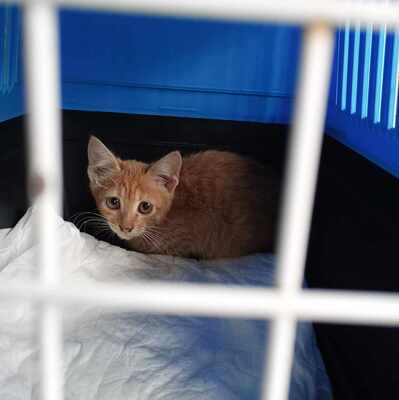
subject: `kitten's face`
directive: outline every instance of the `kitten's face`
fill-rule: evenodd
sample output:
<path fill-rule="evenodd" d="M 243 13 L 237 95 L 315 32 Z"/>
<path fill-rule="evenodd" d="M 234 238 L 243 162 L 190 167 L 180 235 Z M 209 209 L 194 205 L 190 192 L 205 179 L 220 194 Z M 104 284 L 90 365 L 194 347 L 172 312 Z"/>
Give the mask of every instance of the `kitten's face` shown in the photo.
<path fill-rule="evenodd" d="M 155 163 L 150 165 L 135 161 L 124 161 L 117 158 L 96 138 L 92 137 L 89 142 L 88 151 L 89 160 L 88 173 L 90 181 L 90 187 L 100 213 L 104 216 L 112 230 L 122 239 L 128 240 L 145 235 L 155 229 L 165 218 L 172 204 L 175 189 L 178 184 L 182 160 L 179 152 L 171 153 Z"/>
<path fill-rule="evenodd" d="M 173 198 L 173 194 L 161 189 L 153 179 L 147 175 L 145 170 L 146 166 L 135 162 L 123 161 L 121 164 L 121 170 L 119 174 L 116 174 L 106 187 L 94 191 L 98 209 L 105 218 L 113 231 L 122 239 L 128 240 L 143 235 L 146 230 L 150 230 L 159 224 L 165 217 L 170 208 Z"/>

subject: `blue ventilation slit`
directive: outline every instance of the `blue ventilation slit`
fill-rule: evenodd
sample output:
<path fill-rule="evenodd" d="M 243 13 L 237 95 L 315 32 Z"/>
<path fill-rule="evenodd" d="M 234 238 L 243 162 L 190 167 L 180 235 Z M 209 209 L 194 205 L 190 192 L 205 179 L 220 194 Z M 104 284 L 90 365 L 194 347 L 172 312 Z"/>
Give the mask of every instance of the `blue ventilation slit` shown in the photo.
<path fill-rule="evenodd" d="M 364 59 L 363 78 L 362 99 L 362 103 L 361 118 L 367 118 L 368 114 L 369 95 L 370 79 L 371 60 L 372 48 L 372 43 L 373 29 L 372 25 L 367 27 L 365 39 L 365 54 Z"/>
<path fill-rule="evenodd" d="M 376 84 L 375 102 L 374 109 L 374 123 L 380 123 L 381 121 L 382 92 L 383 90 L 384 69 L 385 59 L 386 36 L 386 25 L 380 29 L 379 36 L 378 53 Z"/>
<path fill-rule="evenodd" d="M 13 10 L 13 35 L 12 33 L 14 39 L 12 45 L 13 50 L 11 60 L 11 71 L 10 90 L 12 90 L 18 81 L 19 76 L 19 72 L 20 40 L 20 36 L 21 32 L 20 25 L 20 13 L 18 9 L 14 7 Z"/>
<path fill-rule="evenodd" d="M 10 70 L 9 72 L 10 64 L 10 55 L 11 49 L 10 51 L 11 31 L 11 10 L 10 6 L 6 6 L 4 10 L 4 23 L 2 43 L 1 49 L 2 57 L 2 66 L 0 62 L 1 73 L 0 78 L 0 93 L 7 93 L 9 86 L 9 78 Z"/>
<path fill-rule="evenodd" d="M 349 48 L 350 25 L 347 23 L 345 27 L 344 36 L 343 62 L 342 81 L 341 104 L 341 110 L 346 110 L 347 97 L 348 75 Z"/>
<path fill-rule="evenodd" d="M 337 46 L 336 65 L 336 69 L 335 96 L 335 105 L 338 105 L 339 101 L 339 82 L 340 70 L 341 42 L 341 31 L 338 31 L 337 38 Z"/>
<path fill-rule="evenodd" d="M 353 59 L 352 78 L 352 82 L 351 105 L 351 114 L 356 113 L 357 103 L 358 80 L 359 68 L 359 62 L 360 40 L 360 26 L 357 26 L 355 31 L 354 40 Z"/>
<path fill-rule="evenodd" d="M 390 84 L 389 107 L 388 116 L 388 129 L 392 129 L 396 128 L 397 108 L 398 93 L 399 77 L 399 31 L 395 31 L 392 63 L 391 81 Z"/>

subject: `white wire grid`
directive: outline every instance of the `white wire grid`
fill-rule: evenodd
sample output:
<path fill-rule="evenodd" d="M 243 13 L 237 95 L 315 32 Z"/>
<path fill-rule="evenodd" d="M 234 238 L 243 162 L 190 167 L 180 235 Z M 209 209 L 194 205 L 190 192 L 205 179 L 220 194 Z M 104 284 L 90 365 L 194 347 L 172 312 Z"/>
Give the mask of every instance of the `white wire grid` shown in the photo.
<path fill-rule="evenodd" d="M 42 400 L 62 400 L 62 330 L 61 317 L 62 307 L 68 304 L 94 304 L 117 310 L 126 309 L 142 312 L 203 316 L 272 319 L 267 374 L 263 383 L 263 400 L 287 400 L 293 354 L 296 324 L 298 320 L 363 323 L 386 325 L 399 325 L 399 295 L 394 294 L 301 289 L 325 117 L 333 46 L 333 26 L 342 25 L 351 20 L 363 26 L 384 24 L 390 29 L 399 28 L 399 3 L 392 2 L 333 0 L 247 0 L 117 0 L 27 0 L 23 3 L 25 41 L 30 167 L 30 191 L 38 209 L 36 225 L 40 244 L 37 257 L 40 267 L 40 280 L 37 284 L 0 287 L 0 298 L 32 301 L 40 304 L 41 396 Z M 173 284 L 169 283 L 134 284 L 128 287 L 109 285 L 70 287 L 61 284 L 59 277 L 56 228 L 48 210 L 53 209 L 60 213 L 62 208 L 61 132 L 59 106 L 59 77 L 57 9 L 60 5 L 202 18 L 299 23 L 305 26 L 299 81 L 289 155 L 279 241 L 277 287 L 272 289 L 226 287 L 217 285 Z"/>

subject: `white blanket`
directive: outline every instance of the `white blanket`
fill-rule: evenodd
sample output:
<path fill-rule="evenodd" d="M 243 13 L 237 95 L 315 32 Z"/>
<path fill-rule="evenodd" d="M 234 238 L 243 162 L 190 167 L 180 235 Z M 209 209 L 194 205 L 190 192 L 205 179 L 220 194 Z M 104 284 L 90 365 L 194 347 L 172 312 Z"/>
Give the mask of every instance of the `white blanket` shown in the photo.
<path fill-rule="evenodd" d="M 130 312 L 119 313 L 106 311 L 100 308 L 76 307 L 65 311 L 65 326 L 64 359 L 66 399 L 95 400 L 253 400 L 259 397 L 267 331 L 265 322 L 245 320 L 140 315 Z M 115 282 L 126 283 L 140 280 L 204 281 L 230 284 L 271 285 L 273 280 L 273 257 L 269 255 L 256 255 L 233 260 L 201 262 L 162 256 L 147 256 L 127 251 L 100 241 L 78 231 L 75 226 L 58 218 L 58 231 L 63 259 L 63 278 L 66 283 L 83 282 Z M 1 302 L 0 310 L 0 400 L 25 400 L 38 398 L 37 349 L 34 339 L 34 315 L 32 307 L 25 303 Z M 298 331 L 290 395 L 291 400 L 318 400 L 330 398 L 329 384 L 314 339 L 311 324 L 300 323 Z M 6 285 L 10 281 L 36 279 L 37 268 L 34 262 L 35 242 L 32 219 L 34 211 L 30 210 L 13 230 L 0 230 L 0 285 Z"/>

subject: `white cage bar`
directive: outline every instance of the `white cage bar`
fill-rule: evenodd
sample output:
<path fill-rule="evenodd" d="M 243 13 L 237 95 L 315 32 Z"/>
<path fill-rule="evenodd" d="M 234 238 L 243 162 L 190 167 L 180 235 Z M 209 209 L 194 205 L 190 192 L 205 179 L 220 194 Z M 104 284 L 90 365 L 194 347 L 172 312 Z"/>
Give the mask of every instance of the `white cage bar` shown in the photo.
<path fill-rule="evenodd" d="M 43 2 L 29 2 L 24 6 L 24 32 L 26 63 L 28 117 L 28 142 L 30 162 L 29 185 L 30 195 L 37 208 L 35 227 L 39 241 L 37 258 L 40 269 L 40 283 L 46 287 L 51 287 L 59 282 L 59 261 L 55 214 L 62 211 L 62 177 L 61 134 L 59 110 L 58 43 L 57 39 L 58 35 L 57 10 L 54 5 Z M 60 310 L 53 304 L 43 303 L 39 312 L 40 356 L 41 396 L 43 400 L 62 400 L 62 330 Z"/>
<path fill-rule="evenodd" d="M 399 27 L 399 2 L 335 0 L 287 0 L 279 2 L 272 0 L 196 0 L 25 0 L 24 5 L 24 19 L 28 93 L 30 168 L 30 187 L 38 210 L 36 223 L 39 240 L 38 260 L 40 265 L 41 281 L 37 284 L 0 287 L 0 298 L 24 299 L 40 304 L 41 322 L 40 326 L 42 395 L 43 400 L 59 400 L 63 399 L 62 384 L 62 340 L 60 308 L 72 304 L 100 305 L 114 309 L 128 309 L 142 312 L 272 319 L 271 348 L 267 378 L 264 382 L 264 396 L 269 400 L 281 400 L 287 397 L 292 359 L 296 323 L 298 319 L 320 321 L 351 322 L 386 325 L 399 325 L 399 295 L 379 293 L 358 293 L 347 291 L 305 290 L 301 288 L 320 151 L 333 43 L 332 27 L 353 19 L 361 25 L 385 25 L 390 29 Z M 60 213 L 62 205 L 61 135 L 59 110 L 58 41 L 57 9 L 60 5 L 64 6 L 138 12 L 150 14 L 260 22 L 286 22 L 306 25 L 299 91 L 289 152 L 289 162 L 279 248 L 277 289 L 239 288 L 214 285 L 174 284 L 139 284 L 127 287 L 111 285 L 81 286 L 69 287 L 61 284 L 57 269 L 58 261 L 55 220 L 51 216 L 53 211 Z"/>
<path fill-rule="evenodd" d="M 218 285 L 199 284 L 154 283 L 127 285 L 104 284 L 67 286 L 63 285 L 51 287 L 34 284 L 14 284 L 0 287 L 0 299 L 12 299 L 16 301 L 29 301 L 37 303 L 48 303 L 63 306 L 76 306 L 83 305 L 104 307 L 105 309 L 123 311 L 129 310 L 138 312 L 156 314 L 168 314 L 219 317 L 265 319 L 289 313 L 295 314 L 299 320 L 399 326 L 399 294 L 337 290 L 323 290 L 307 289 L 290 298 L 282 295 L 278 289 L 245 287 L 230 287 Z"/>
<path fill-rule="evenodd" d="M 284 297 L 296 297 L 301 289 L 303 279 L 317 177 L 319 161 L 323 137 L 332 59 L 334 46 L 334 36 L 332 28 L 321 23 L 315 23 L 304 29 L 299 80 L 295 104 L 295 111 L 288 155 L 280 233 L 277 251 L 277 285 Z M 264 382 L 264 399 L 283 400 L 287 398 L 288 394 L 294 348 L 296 327 L 296 315 L 289 313 L 280 316 L 271 323 L 268 358 L 267 376 Z"/>
<path fill-rule="evenodd" d="M 92 9 L 126 12 L 138 12 L 142 14 L 203 18 L 205 19 L 228 20 L 255 22 L 293 23 L 305 25 L 316 21 L 328 23 L 334 25 L 344 25 L 348 20 L 357 22 L 362 26 L 373 24 L 381 25 L 386 24 L 389 29 L 394 29 L 399 26 L 399 3 L 394 0 L 390 1 L 370 0 L 366 1 L 354 0 L 286 0 L 277 2 L 273 0 L 251 0 L 247 1 L 235 0 L 198 0 L 194 2 L 183 0 L 46 0 L 44 1 L 65 7 Z M 2 3 L 25 3 L 34 2 L 39 0 L 2 0 Z"/>
<path fill-rule="evenodd" d="M 337 26 L 343 24 L 348 20 L 357 20 L 362 26 L 370 23 L 385 24 L 392 28 L 399 25 L 399 3 L 395 1 L 382 2 L 378 0 L 363 1 L 353 0 L 285 0 L 281 1 L 269 0 L 252 0 L 248 1 L 236 0 L 198 0 L 194 1 L 180 0 L 49 0 L 66 7 L 93 8 L 120 11 L 129 11 L 150 14 L 213 19 L 224 19 L 255 22 L 280 22 L 306 24 L 316 22 L 327 22 Z"/>

